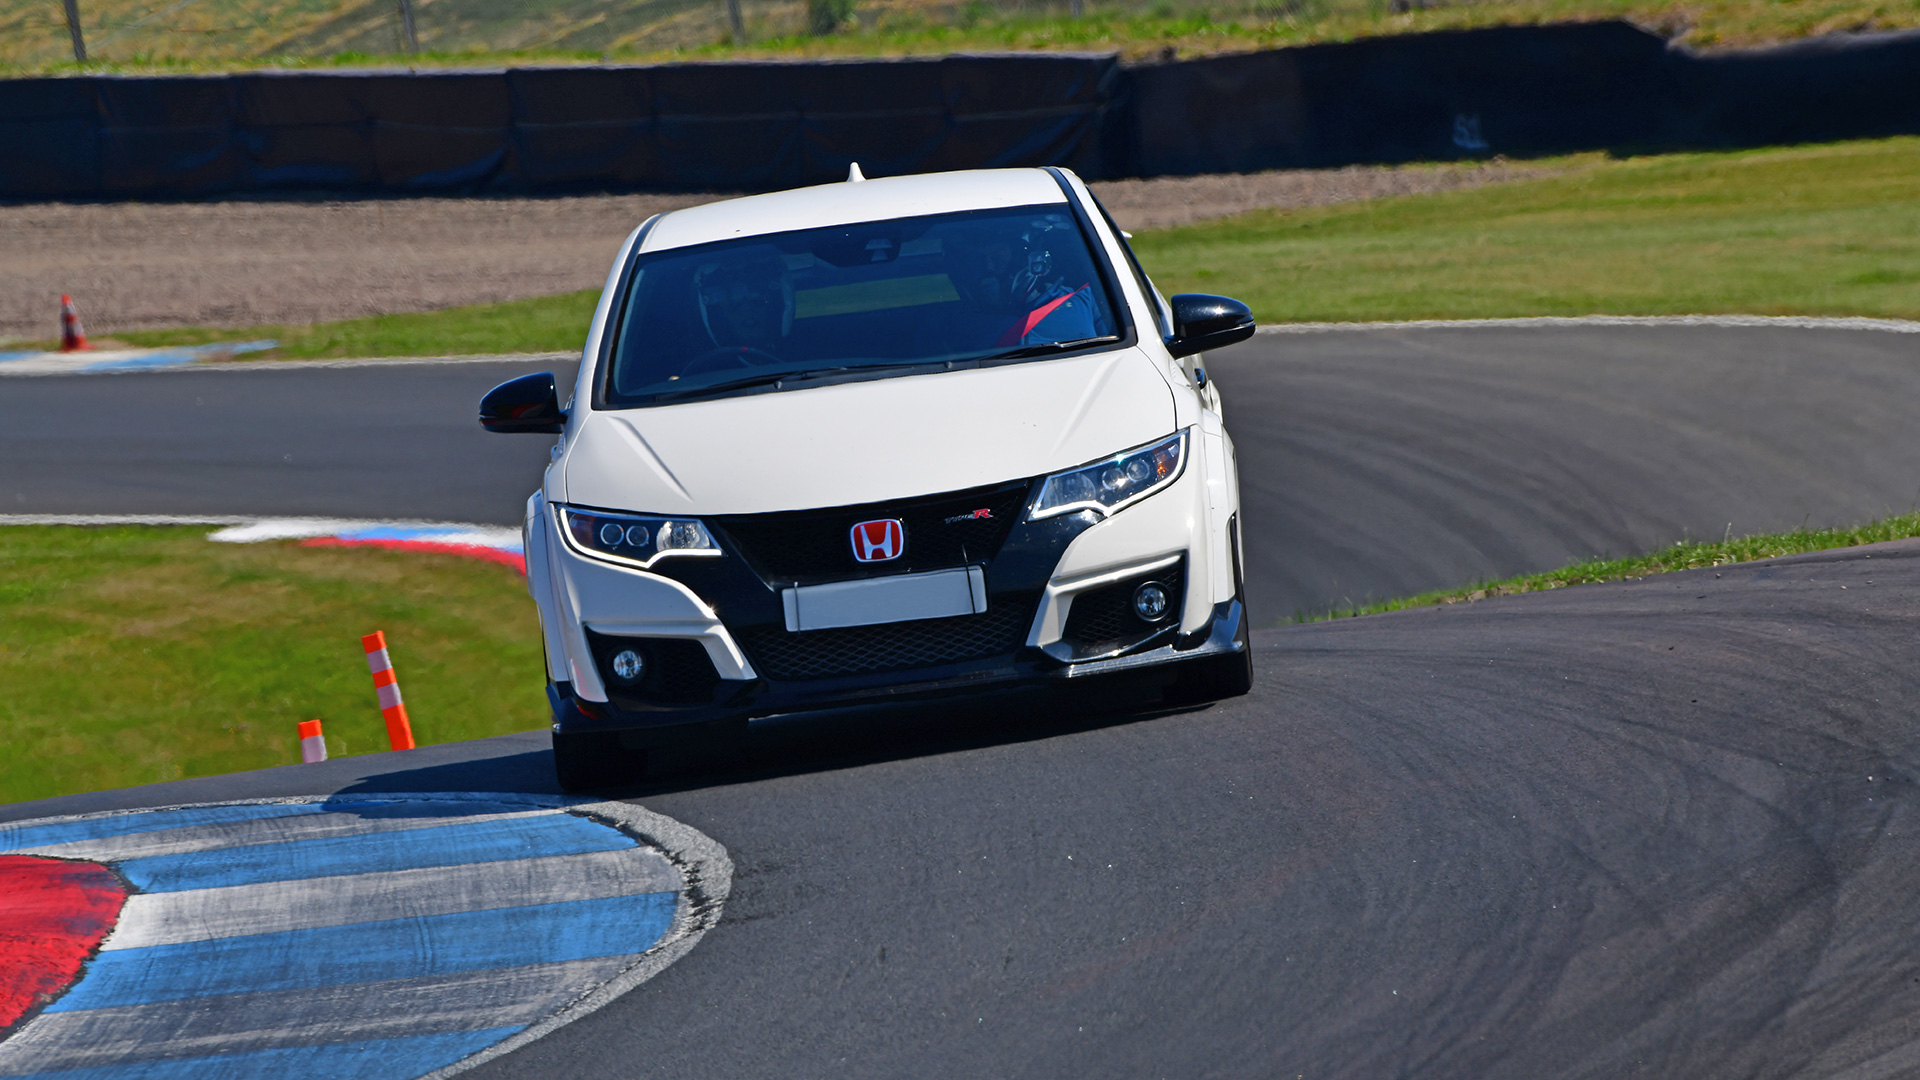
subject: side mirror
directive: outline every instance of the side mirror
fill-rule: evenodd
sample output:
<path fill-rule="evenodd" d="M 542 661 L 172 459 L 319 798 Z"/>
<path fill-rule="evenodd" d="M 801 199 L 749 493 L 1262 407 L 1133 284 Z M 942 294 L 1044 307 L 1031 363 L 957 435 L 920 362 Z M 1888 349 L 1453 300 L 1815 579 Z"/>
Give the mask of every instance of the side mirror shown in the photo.
<path fill-rule="evenodd" d="M 567 416 L 559 404 L 554 376 L 549 372 L 540 372 L 509 380 L 493 388 L 482 398 L 479 408 L 479 422 L 487 431 L 499 433 L 525 433 L 560 434 Z"/>
<path fill-rule="evenodd" d="M 1169 299 L 1176 333 L 1165 343 L 1171 354 L 1177 358 L 1224 347 L 1247 339 L 1255 333 L 1255 325 L 1250 309 L 1239 301 L 1224 297 L 1204 294 L 1177 294 Z"/>

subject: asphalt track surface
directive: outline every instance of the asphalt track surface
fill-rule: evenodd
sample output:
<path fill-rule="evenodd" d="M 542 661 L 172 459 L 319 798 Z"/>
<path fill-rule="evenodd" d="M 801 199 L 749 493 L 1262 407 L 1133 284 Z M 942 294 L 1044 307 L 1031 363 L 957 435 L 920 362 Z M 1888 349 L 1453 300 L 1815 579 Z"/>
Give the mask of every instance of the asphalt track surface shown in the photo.
<path fill-rule="evenodd" d="M 1265 335 L 1211 358 L 1241 459 L 1250 607 L 1258 624 L 1434 589 L 1559 567 L 1586 557 L 1632 555 L 1676 540 L 1854 523 L 1920 506 L 1920 447 L 1912 404 L 1920 400 L 1920 335 L 1841 330 L 1653 326 L 1479 327 Z M 570 383 L 572 365 L 462 363 L 75 376 L 7 380 L 0 388 L 0 513 L 286 514 L 516 523 L 546 461 L 546 439 L 486 435 L 472 420 L 479 396 L 499 380 L 548 368 Z"/>
<path fill-rule="evenodd" d="M 1915 861 L 1920 542 L 1905 542 L 1433 609 L 1259 631 L 1253 694 L 1198 710 L 1129 714 L 1062 702 L 1001 702 L 767 725 L 736 747 L 664 758 L 632 796 L 726 845 L 735 867 L 721 922 L 689 956 L 608 1006 L 469 1076 L 1350 1076 L 1354 1077 L 1899 1076 L 1920 1072 L 1920 861 Z M 1534 336 L 1534 361 L 1447 358 L 1457 331 L 1278 340 L 1217 361 L 1241 453 L 1251 538 L 1266 473 L 1285 474 L 1253 447 L 1353 443 L 1349 456 L 1433 460 L 1422 431 L 1507 448 L 1431 474 L 1499 509 L 1562 493 L 1575 508 L 1620 499 L 1594 530 L 1712 521 L 1746 505 L 1756 516 L 1867 515 L 1911 499 L 1912 340 L 1787 330 L 1712 349 L 1711 333 L 1658 337 L 1633 328 L 1596 336 L 1591 350 L 1625 358 L 1610 377 L 1578 375 L 1574 340 Z M 539 733 L 0 808 L 0 819 L 253 795 L 398 791 L 551 791 L 551 769 Z M 1471 513 L 1436 516 L 1453 530 L 1427 535 L 1406 466 L 1369 468 L 1344 491 L 1385 492 L 1323 509 L 1357 520 L 1380 504 L 1388 571 L 1440 565 L 1449 534 L 1473 538 Z M 1249 370 L 1301 370 L 1299 399 L 1327 403 L 1385 369 L 1384 405 L 1325 418 L 1303 409 L 1263 443 Z M 1551 404 L 1586 385 L 1597 419 L 1515 425 L 1519 405 L 1490 406 L 1474 380 Z M 1557 523 L 1587 519 L 1547 504 L 1539 542 L 1600 542 Z M 1640 482 L 1600 487 L 1599 470 L 1640 466 Z M 1692 508 L 1676 495 L 1688 475 L 1709 482 Z M 1298 558 L 1349 558 L 1350 537 Z M 1291 348 L 1316 339 L 1332 351 L 1311 364 Z M 1396 410 L 1410 417 L 1387 441 L 1377 430 Z"/>

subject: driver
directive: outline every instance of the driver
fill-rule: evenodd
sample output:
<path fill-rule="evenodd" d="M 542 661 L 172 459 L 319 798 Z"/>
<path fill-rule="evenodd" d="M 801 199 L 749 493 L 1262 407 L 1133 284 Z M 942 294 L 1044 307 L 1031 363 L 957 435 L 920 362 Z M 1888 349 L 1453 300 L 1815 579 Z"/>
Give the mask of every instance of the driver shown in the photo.
<path fill-rule="evenodd" d="M 791 333 L 795 305 L 792 276 L 783 259 L 774 254 L 763 254 L 701 268 L 695 277 L 695 292 L 703 325 L 717 348 L 768 352 Z"/>

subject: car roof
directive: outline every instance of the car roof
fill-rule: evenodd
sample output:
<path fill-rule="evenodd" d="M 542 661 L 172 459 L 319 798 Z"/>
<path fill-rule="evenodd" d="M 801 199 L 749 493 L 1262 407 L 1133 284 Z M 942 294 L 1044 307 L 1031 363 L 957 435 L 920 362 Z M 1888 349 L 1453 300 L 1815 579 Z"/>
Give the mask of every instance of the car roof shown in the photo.
<path fill-rule="evenodd" d="M 1062 187 L 1049 172 L 1038 168 L 957 171 L 836 183 L 721 201 L 665 213 L 647 234 L 641 250 L 650 252 L 741 237 L 894 218 L 992 208 L 1066 202 Z"/>

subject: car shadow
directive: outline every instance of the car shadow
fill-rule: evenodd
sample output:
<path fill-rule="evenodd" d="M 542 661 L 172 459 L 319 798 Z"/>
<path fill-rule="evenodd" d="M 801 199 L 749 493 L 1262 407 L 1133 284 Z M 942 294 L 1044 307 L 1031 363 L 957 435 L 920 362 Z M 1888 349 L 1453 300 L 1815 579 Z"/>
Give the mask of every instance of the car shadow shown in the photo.
<path fill-rule="evenodd" d="M 877 706 L 757 720 L 742 730 L 707 741 L 657 749 L 635 757 L 632 781 L 582 794 L 630 798 L 738 784 L 1051 738 L 1208 709 L 1210 705 L 1141 707 L 1157 696 L 1153 687 L 1118 683 L 1074 688 L 1075 693 L 1049 692 L 984 695 L 933 704 Z M 375 793 L 472 791 L 560 794 L 550 753 L 540 749 L 390 771 L 356 781 L 340 793 Z M 524 736 L 515 739 L 515 750 L 528 745 Z"/>

